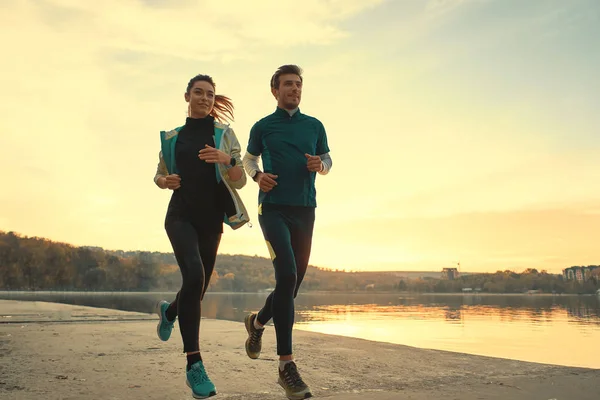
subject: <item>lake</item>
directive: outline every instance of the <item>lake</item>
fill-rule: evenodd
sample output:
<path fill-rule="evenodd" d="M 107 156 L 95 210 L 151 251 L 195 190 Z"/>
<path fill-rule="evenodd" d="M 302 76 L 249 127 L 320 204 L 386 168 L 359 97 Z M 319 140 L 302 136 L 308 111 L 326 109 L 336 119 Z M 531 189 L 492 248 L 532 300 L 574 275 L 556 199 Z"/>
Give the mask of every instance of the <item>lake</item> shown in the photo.
<path fill-rule="evenodd" d="M 368 293 L 301 293 L 296 300 L 296 328 L 311 331 L 426 348 L 570 366 L 600 368 L 600 298 L 596 296 L 544 295 L 510 295 L 460 294 L 452 295 Z M 174 299 L 174 293 L 92 292 L 0 292 L 0 299 L 47 301 L 151 313 L 158 299 Z M 208 292 L 203 303 L 203 317 L 237 321 L 242 321 L 247 312 L 258 310 L 264 303 L 267 293 L 216 293 Z"/>

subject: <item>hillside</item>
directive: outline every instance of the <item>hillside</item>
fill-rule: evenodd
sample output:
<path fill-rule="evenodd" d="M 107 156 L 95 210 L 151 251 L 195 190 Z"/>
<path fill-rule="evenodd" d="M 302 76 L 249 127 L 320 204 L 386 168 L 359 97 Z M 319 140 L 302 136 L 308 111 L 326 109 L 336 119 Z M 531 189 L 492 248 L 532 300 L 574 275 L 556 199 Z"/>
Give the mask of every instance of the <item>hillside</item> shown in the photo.
<path fill-rule="evenodd" d="M 65 243 L 56 242 L 43 238 L 23 236 L 13 232 L 0 232 L 0 289 L 10 290 L 177 290 L 182 280 L 173 253 L 109 250 L 94 246 L 84 246 L 78 247 Z M 257 291 L 275 287 L 275 282 L 271 260 L 263 257 L 254 256 L 219 254 L 209 290 L 220 291 Z M 379 290 L 395 290 L 399 276 L 425 276 L 431 273 L 363 272 L 347 272 L 330 270 L 309 266 L 303 285 L 306 290 L 364 290 L 367 285 L 373 285 Z"/>
<path fill-rule="evenodd" d="M 105 250 L 99 247 L 84 246 L 78 247 L 41 238 L 23 236 L 16 233 L 0 231 L 0 290 L 79 290 L 102 291 L 175 291 L 181 286 L 181 276 L 172 253 Z M 562 293 L 593 293 L 600 288 L 598 273 L 582 284 L 573 281 L 565 282 L 561 276 L 531 269 L 519 273 L 508 270 L 485 274 L 462 274 L 458 280 L 441 280 L 441 271 L 373 271 L 349 272 L 309 266 L 303 285 L 303 290 L 324 291 L 401 291 L 449 293 L 460 292 L 466 287 L 492 293 L 517 293 L 533 290 Z M 218 254 L 215 270 L 211 279 L 209 291 L 254 292 L 273 288 L 275 284 L 272 262 L 268 259 L 256 256 Z"/>

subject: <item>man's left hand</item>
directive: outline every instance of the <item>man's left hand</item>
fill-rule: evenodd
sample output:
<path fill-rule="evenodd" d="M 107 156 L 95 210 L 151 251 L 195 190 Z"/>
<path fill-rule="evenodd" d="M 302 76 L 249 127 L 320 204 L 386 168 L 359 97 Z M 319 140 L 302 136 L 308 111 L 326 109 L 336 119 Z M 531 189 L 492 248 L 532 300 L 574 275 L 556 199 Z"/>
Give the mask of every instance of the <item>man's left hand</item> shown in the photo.
<path fill-rule="evenodd" d="M 309 171 L 314 172 L 318 172 L 322 171 L 323 167 L 322 162 L 320 156 L 315 156 L 307 154 L 304 155 L 307 159 L 307 167 Z"/>

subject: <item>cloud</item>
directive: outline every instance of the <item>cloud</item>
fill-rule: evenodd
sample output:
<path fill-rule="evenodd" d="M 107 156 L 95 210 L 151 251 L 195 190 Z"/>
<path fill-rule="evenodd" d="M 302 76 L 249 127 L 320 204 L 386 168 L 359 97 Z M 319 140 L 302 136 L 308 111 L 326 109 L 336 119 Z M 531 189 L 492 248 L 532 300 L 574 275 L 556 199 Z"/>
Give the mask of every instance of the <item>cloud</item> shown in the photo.
<path fill-rule="evenodd" d="M 451 12 L 461 6 L 463 6 L 466 4 L 477 2 L 481 2 L 483 0 L 428 0 L 425 6 L 425 11 L 427 15 L 432 16 L 438 17 Z"/>
<path fill-rule="evenodd" d="M 161 1 L 131 2 L 108 0 L 94 4 L 72 0 L 46 0 L 39 2 L 30 1 L 21 6 L 13 6 L 13 12 L 21 13 L 24 18 L 33 16 L 56 32 L 73 35 L 80 41 L 99 47 L 106 47 L 116 51 L 124 50 L 166 57 L 187 57 L 198 60 L 251 57 L 256 51 L 271 47 L 286 47 L 301 45 L 329 45 L 349 35 L 339 24 L 365 10 L 380 4 L 384 0 L 337 0 L 324 2 L 316 0 L 308 0 L 303 2 L 266 0 L 258 2 L 242 2 L 235 0 L 212 0 L 200 2 L 183 1 L 166 3 Z M 23 19 L 14 17 L 15 21 Z"/>

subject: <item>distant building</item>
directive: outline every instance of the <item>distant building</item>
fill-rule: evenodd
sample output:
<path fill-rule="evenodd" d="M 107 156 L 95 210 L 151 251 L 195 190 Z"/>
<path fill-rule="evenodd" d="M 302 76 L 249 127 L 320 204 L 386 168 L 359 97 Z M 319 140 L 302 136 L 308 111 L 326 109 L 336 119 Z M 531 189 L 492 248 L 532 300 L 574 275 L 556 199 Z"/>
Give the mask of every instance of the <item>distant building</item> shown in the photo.
<path fill-rule="evenodd" d="M 589 280 L 593 277 L 598 276 L 598 271 L 600 271 L 600 266 L 593 265 L 591 266 L 575 266 L 567 268 L 563 270 L 563 278 L 568 281 L 576 280 L 581 283 Z"/>
<path fill-rule="evenodd" d="M 458 269 L 456 268 L 443 268 L 442 273 L 442 279 L 451 280 L 458 278 L 459 274 Z"/>

